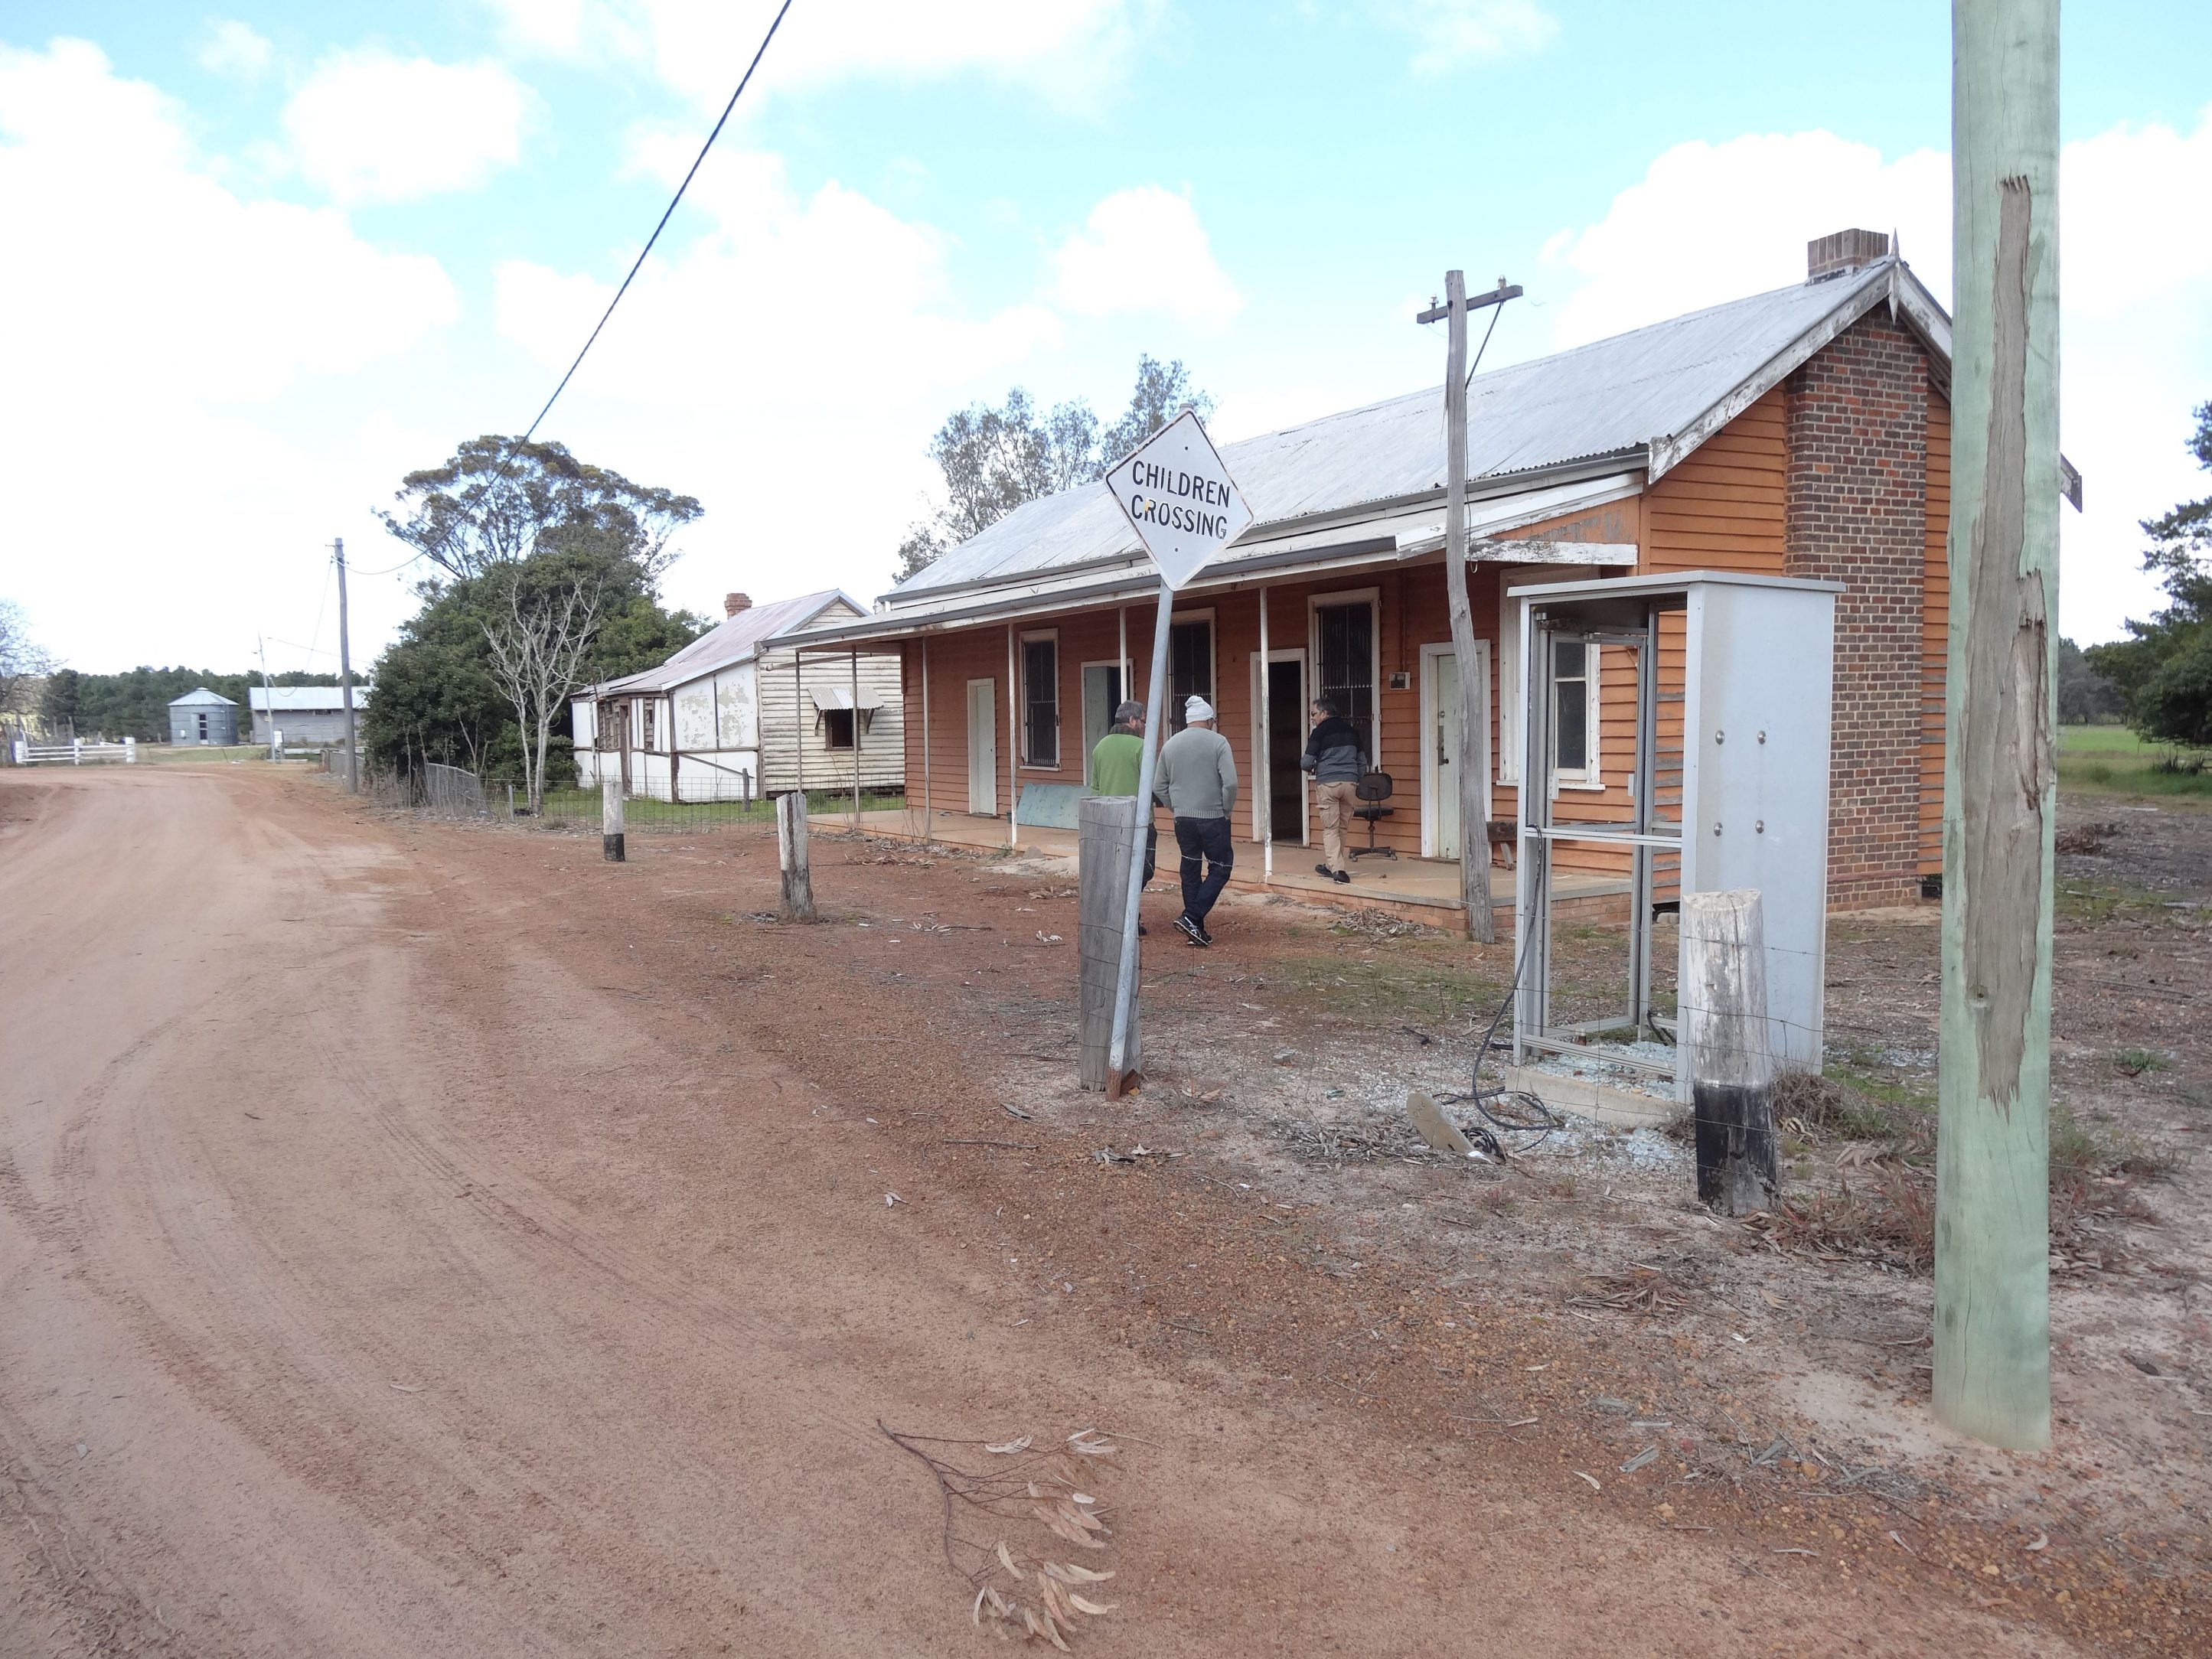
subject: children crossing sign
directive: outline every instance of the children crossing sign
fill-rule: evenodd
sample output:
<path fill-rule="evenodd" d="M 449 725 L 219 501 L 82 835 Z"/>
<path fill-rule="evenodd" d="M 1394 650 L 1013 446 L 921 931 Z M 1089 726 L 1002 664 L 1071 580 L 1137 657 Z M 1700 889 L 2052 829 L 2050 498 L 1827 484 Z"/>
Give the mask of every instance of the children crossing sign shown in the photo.
<path fill-rule="evenodd" d="M 1254 515 L 1234 484 L 1195 413 L 1188 409 L 1107 474 L 1106 483 L 1170 589 L 1184 587 L 1214 556 L 1252 525 Z"/>

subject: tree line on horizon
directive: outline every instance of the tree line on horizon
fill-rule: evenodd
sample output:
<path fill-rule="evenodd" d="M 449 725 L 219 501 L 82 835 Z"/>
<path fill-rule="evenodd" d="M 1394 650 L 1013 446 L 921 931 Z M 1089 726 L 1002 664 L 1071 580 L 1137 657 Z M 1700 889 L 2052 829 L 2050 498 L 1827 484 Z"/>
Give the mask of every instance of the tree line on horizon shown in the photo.
<path fill-rule="evenodd" d="M 41 723 L 50 733 L 116 740 L 128 736 L 143 742 L 165 742 L 169 735 L 168 707 L 176 698 L 204 686 L 240 706 L 241 738 L 247 728 L 248 690 L 264 684 L 259 670 L 230 673 L 185 668 L 143 665 L 120 672 L 94 674 L 62 666 L 46 674 L 36 705 Z M 335 686 L 340 683 L 337 674 L 291 671 L 269 675 L 268 684 L 276 686 Z"/>

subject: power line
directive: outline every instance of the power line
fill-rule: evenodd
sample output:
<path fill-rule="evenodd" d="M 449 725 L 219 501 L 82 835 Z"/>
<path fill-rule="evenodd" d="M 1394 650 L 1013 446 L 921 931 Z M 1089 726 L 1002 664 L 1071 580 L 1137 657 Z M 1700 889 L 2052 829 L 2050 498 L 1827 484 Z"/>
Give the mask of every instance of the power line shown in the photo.
<path fill-rule="evenodd" d="M 727 104 L 617 293 L 569 368 L 520 441 L 527 444 L 583 361 L 647 257 L 735 107 L 789 9 L 793 0 L 784 0 Z"/>
<path fill-rule="evenodd" d="M 426 554 L 417 552 L 406 560 L 394 566 L 374 570 L 363 570 L 355 567 L 348 567 L 355 576 L 372 577 L 394 574 L 426 557 Z"/>

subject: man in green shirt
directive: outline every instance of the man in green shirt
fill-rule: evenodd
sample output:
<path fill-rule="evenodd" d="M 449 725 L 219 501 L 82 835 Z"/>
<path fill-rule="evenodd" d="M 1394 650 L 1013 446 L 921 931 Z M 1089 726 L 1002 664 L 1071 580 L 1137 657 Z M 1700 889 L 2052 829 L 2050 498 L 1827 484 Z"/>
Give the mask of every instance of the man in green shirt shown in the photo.
<path fill-rule="evenodd" d="M 1126 700 L 1115 708 L 1113 726 L 1095 747 L 1091 764 L 1092 793 L 1099 797 L 1136 796 L 1139 791 L 1146 714 L 1144 703 Z M 1148 884 L 1154 875 L 1157 843 L 1157 825 L 1148 812 L 1144 879 Z M 1146 932 L 1140 923 L 1139 934 Z"/>

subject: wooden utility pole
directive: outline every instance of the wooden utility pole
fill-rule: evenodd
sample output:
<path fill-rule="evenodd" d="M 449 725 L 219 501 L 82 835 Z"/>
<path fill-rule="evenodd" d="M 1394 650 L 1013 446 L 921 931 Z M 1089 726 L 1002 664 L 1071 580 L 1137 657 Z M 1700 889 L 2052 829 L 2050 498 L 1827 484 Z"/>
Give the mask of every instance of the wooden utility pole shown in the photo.
<path fill-rule="evenodd" d="M 267 716 L 270 727 L 269 759 L 275 761 L 281 758 L 277 740 L 278 735 L 275 722 L 276 712 L 269 673 L 266 665 L 265 641 L 258 635 L 257 647 L 260 660 Z M 249 699 L 249 735 L 251 710 Z"/>
<path fill-rule="evenodd" d="M 781 915 L 784 921 L 811 922 L 816 915 L 811 884 L 808 841 L 808 817 L 805 795 L 802 790 L 786 793 L 775 799 L 781 890 Z"/>
<path fill-rule="evenodd" d="M 1998 1446 L 2032 1449 L 2050 1444 L 2048 1245 L 2049 1048 L 2052 932 L 2058 450 L 2058 0 L 1954 0 L 1954 323 L 1938 1164 L 1935 1261 L 1934 1407 L 1947 1425 Z"/>
<path fill-rule="evenodd" d="M 1467 584 L 1466 505 L 1468 415 L 1467 317 L 1471 309 L 1501 305 L 1523 290 L 1501 281 L 1496 291 L 1468 300 L 1462 270 L 1447 271 L 1445 303 L 1419 313 L 1417 321 L 1425 324 L 1442 319 L 1447 322 L 1447 373 L 1445 385 L 1447 487 L 1445 544 L 1447 598 L 1461 705 L 1461 745 L 1457 760 L 1462 894 L 1470 937 L 1482 943 L 1493 942 L 1497 936 L 1490 893 L 1488 828 L 1482 787 L 1489 769 L 1489 730 L 1484 706 L 1486 688 L 1478 677 L 1476 646 Z"/>
<path fill-rule="evenodd" d="M 1766 1210 L 1778 1185 L 1778 1158 L 1773 1121 L 1773 1066 L 1769 1040 L 1763 907 L 1757 890 L 1682 894 L 1681 898 L 1680 1045 L 1692 1087 L 1698 1196 L 1731 1217 Z"/>
<path fill-rule="evenodd" d="M 343 704 L 347 763 L 347 786 L 349 793 L 358 793 L 359 775 L 356 725 L 350 664 L 347 582 L 343 538 L 333 540 L 338 598 L 342 700 Z"/>

